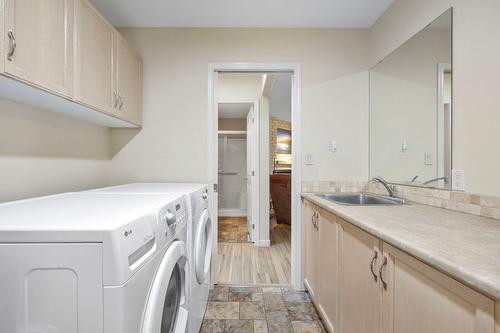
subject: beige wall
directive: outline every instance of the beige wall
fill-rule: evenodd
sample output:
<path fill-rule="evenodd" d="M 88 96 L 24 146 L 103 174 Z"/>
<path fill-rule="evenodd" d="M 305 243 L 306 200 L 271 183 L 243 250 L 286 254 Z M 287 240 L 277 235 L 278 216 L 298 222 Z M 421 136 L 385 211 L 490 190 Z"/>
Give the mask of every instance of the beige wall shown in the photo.
<path fill-rule="evenodd" d="M 108 129 L 100 127 L 44 110 L 0 99 L 0 202 L 68 191 L 72 191 L 109 185 L 110 158 L 110 134 Z"/>
<path fill-rule="evenodd" d="M 449 29 L 435 28 L 428 27 L 374 67 L 370 73 L 370 172 L 371 176 L 381 175 L 390 181 L 401 182 L 410 182 L 414 176 L 418 176 L 418 184 L 437 177 L 437 69 L 437 63 L 451 63 L 451 35 Z M 432 164 L 426 166 L 424 157 L 426 153 L 430 153 L 432 157 Z M 408 149 L 403 153 L 401 147 L 404 139 L 407 143 Z"/>
<path fill-rule="evenodd" d="M 218 129 L 221 130 L 235 130 L 246 131 L 247 122 L 246 118 L 219 118 L 218 121 Z"/>
<path fill-rule="evenodd" d="M 497 127 L 500 122 L 500 100 L 497 96 L 500 89 L 500 77 L 491 74 L 500 72 L 500 46 L 497 42 L 500 29 L 500 21 L 497 16 L 500 11 L 500 0 L 483 0 L 479 1 L 461 0 L 396 0 L 386 13 L 377 21 L 370 31 L 371 63 L 374 64 L 387 55 L 450 7 L 454 6 L 453 85 L 454 101 L 453 168 L 464 169 L 466 176 L 466 191 L 475 193 L 500 195 L 500 178 L 494 176 L 500 164 L 500 156 L 497 145 L 500 140 L 500 132 Z"/>
<path fill-rule="evenodd" d="M 142 131 L 113 130 L 112 183 L 121 183 L 135 181 L 207 181 L 207 64 L 213 62 L 296 62 L 302 64 L 302 112 L 303 152 L 314 151 L 318 158 L 315 165 L 304 167 L 304 176 L 308 179 L 366 179 L 368 166 L 367 159 L 367 106 L 368 30 L 362 29 L 162 29 L 120 29 L 126 39 L 142 54 L 144 62 L 144 125 Z M 354 143 L 337 156 L 338 163 L 332 169 L 331 162 L 319 157 L 328 154 L 332 128 L 351 128 L 336 132 L 336 140 Z"/>

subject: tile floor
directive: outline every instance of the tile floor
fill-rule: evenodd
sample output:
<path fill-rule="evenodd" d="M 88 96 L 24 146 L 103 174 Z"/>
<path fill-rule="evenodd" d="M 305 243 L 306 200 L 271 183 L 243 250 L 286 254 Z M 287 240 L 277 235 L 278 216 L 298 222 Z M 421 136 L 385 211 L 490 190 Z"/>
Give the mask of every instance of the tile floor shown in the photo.
<path fill-rule="evenodd" d="M 243 243 L 248 243 L 248 229 L 247 224 L 246 217 L 218 217 L 218 242 Z"/>
<path fill-rule="evenodd" d="M 240 287 L 217 285 L 210 293 L 209 299 L 202 327 L 201 333 L 229 332 L 250 333 L 322 333 L 326 332 L 312 303 L 307 292 L 297 292 L 288 288 L 268 287 Z"/>

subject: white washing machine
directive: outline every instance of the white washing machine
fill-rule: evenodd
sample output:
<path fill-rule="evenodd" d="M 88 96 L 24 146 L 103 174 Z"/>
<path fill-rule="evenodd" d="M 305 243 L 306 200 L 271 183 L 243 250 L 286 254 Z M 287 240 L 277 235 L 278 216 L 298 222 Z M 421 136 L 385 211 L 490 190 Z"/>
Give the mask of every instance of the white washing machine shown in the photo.
<path fill-rule="evenodd" d="M 86 191 L 86 193 L 131 194 L 129 193 L 140 194 L 163 193 L 165 194 L 174 193 L 186 195 L 190 208 L 190 222 L 188 226 L 187 242 L 190 267 L 189 302 L 189 315 L 190 313 L 188 328 L 190 333 L 198 333 L 201 327 L 202 322 L 208 299 L 208 296 L 211 285 L 211 269 L 212 253 L 214 246 L 214 227 L 208 209 L 208 188 L 206 184 L 184 183 L 134 183 Z"/>
<path fill-rule="evenodd" d="M 60 195 L 0 204 L 0 316 L 0 332 L 89 333 L 186 333 L 189 316 L 187 302 L 187 286 L 189 281 L 187 249 L 183 238 L 186 233 L 188 214 L 185 198 L 173 195 L 120 195 L 69 193 Z"/>

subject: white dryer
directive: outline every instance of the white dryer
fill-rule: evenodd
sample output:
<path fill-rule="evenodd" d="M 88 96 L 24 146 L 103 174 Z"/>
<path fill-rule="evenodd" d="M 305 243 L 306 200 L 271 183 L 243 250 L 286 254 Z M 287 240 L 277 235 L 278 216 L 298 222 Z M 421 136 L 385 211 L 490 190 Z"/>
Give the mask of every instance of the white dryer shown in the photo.
<path fill-rule="evenodd" d="M 206 184 L 184 183 L 134 183 L 86 191 L 86 193 L 131 194 L 144 194 L 159 193 L 170 194 L 174 193 L 186 195 L 190 208 L 190 222 L 188 226 L 187 241 L 190 266 L 189 303 L 189 323 L 188 328 L 190 333 L 198 333 L 201 327 L 202 322 L 208 299 L 209 290 L 211 286 L 211 269 L 212 253 L 214 249 L 214 226 L 208 210 L 208 188 Z"/>
<path fill-rule="evenodd" d="M 189 316 L 187 302 L 187 287 L 189 279 L 187 250 L 183 237 L 188 217 L 185 197 L 162 195 L 120 195 L 71 193 L 60 195 L 0 204 L 0 296 L 0 332 L 5 332 L 154 333 L 162 332 L 185 333 Z"/>

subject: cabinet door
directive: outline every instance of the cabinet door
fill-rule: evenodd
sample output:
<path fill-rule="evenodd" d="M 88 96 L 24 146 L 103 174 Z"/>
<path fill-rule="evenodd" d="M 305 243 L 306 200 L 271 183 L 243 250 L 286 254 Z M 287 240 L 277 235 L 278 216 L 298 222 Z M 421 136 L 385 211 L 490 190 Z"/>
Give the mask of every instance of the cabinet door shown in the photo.
<path fill-rule="evenodd" d="M 336 217 L 323 210 L 319 210 L 319 251 L 318 255 L 319 265 L 319 294 L 318 292 L 319 302 L 318 307 L 329 331 L 333 332 L 338 324 L 338 306 L 339 292 L 340 288 L 338 274 L 339 253 L 338 240 L 338 226 L 336 222 Z"/>
<path fill-rule="evenodd" d="M 134 123 L 140 125 L 142 121 L 142 61 L 138 54 L 134 51 L 122 37 L 117 32 L 116 67 L 116 75 L 117 85 L 116 90 L 119 95 L 119 100 L 117 108 L 118 116 L 121 118 Z"/>
<path fill-rule="evenodd" d="M 387 258 L 387 266 L 384 270 L 383 278 L 387 281 L 387 289 L 383 293 L 383 323 L 384 333 L 494 333 L 494 302 L 487 297 L 469 288 L 455 280 L 441 273 L 420 261 L 385 243 L 383 244 L 384 258 Z"/>
<path fill-rule="evenodd" d="M 317 228 L 317 224 L 316 211 L 314 210 L 314 206 L 306 202 L 303 206 L 303 222 L 305 233 L 305 242 L 304 283 L 309 292 L 311 297 L 316 300 L 317 289 L 318 285 L 318 279 L 317 281 L 319 267 L 318 264 L 318 248 L 319 234 Z"/>
<path fill-rule="evenodd" d="M 81 333 L 98 333 L 103 331 L 103 299 L 102 276 L 102 248 L 100 244 L 43 244 L 27 243 L 25 244 L 0 244 L 0 310 L 0 332 L 48 332 Z"/>
<path fill-rule="evenodd" d="M 77 24 L 77 38 L 75 60 L 75 98 L 78 102 L 98 110 L 113 114 L 116 101 L 113 94 L 113 47 L 115 30 L 97 11 L 87 0 L 77 0 L 76 22 Z"/>
<path fill-rule="evenodd" d="M 4 50 L 5 52 L 5 41 L 4 24 L 4 15 L 0 15 L 0 73 L 4 73 L 4 67 L 5 55 Z M 4 13 L 5 7 L 5 2 L 4 0 L 0 0 L 0 13 Z"/>
<path fill-rule="evenodd" d="M 377 260 L 374 260 L 375 253 L 379 253 L 379 240 L 375 237 L 348 223 L 338 218 L 341 229 L 340 245 L 341 266 L 340 271 L 341 295 L 340 299 L 341 309 L 341 327 L 340 332 L 345 333 L 380 333 L 381 296 L 382 297 L 378 276 L 372 272 L 371 265 L 373 261 L 373 272 L 377 273 Z M 376 256 L 380 259 L 380 253 Z"/>
<path fill-rule="evenodd" d="M 4 54 L 5 72 L 20 79 L 56 93 L 71 97 L 72 93 L 72 77 L 74 22 L 74 0 L 5 0 Z"/>

